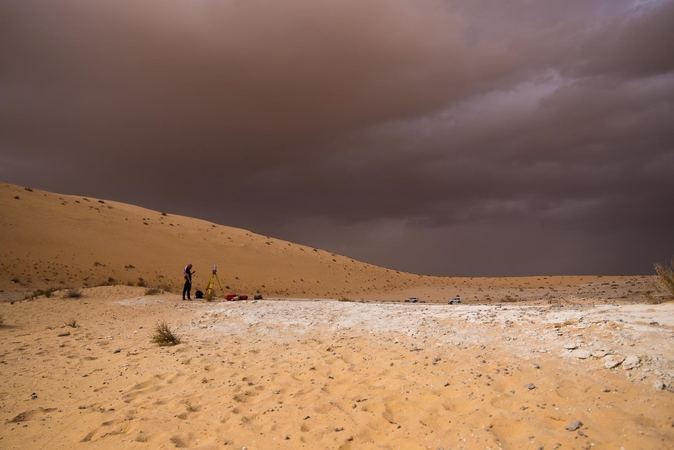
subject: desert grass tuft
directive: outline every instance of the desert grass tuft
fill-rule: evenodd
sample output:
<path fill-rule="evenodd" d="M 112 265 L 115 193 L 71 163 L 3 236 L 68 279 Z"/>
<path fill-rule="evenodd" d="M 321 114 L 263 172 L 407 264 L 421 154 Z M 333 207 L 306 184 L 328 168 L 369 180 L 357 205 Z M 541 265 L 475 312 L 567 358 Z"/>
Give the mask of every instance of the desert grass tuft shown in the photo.
<path fill-rule="evenodd" d="M 81 298 L 83 294 L 82 293 L 80 289 L 76 288 L 68 288 L 65 293 L 65 298 Z"/>
<path fill-rule="evenodd" d="M 71 318 L 64 322 L 65 327 L 66 326 L 68 326 L 72 328 L 76 328 L 80 326 L 79 325 L 76 320 L 75 318 Z"/>
<path fill-rule="evenodd" d="M 146 288 L 145 291 L 144 295 L 148 295 L 148 296 L 152 295 L 156 295 L 161 293 L 161 290 L 157 288 Z"/>
<path fill-rule="evenodd" d="M 674 256 L 673 256 L 669 265 L 667 264 L 662 265 L 660 264 L 655 264 L 654 266 L 656 273 L 654 285 L 659 295 L 657 296 L 649 295 L 648 298 L 651 303 L 661 303 L 674 300 Z"/>
<path fill-rule="evenodd" d="M 27 292 L 23 295 L 22 300 L 34 300 L 38 298 L 39 296 L 44 294 L 44 291 L 43 291 L 39 289 L 37 290 Z"/>
<path fill-rule="evenodd" d="M 162 321 L 163 322 L 158 322 L 151 336 L 151 342 L 159 345 L 160 346 L 171 346 L 176 345 L 181 343 L 181 339 L 171 330 L 166 322 Z"/>
<path fill-rule="evenodd" d="M 136 284 L 139 287 L 147 287 L 147 282 L 142 278 L 138 278 L 138 280 Z"/>
<path fill-rule="evenodd" d="M 43 293 L 46 298 L 50 298 L 52 295 L 57 289 L 54 287 L 47 287 L 43 292 Z"/>

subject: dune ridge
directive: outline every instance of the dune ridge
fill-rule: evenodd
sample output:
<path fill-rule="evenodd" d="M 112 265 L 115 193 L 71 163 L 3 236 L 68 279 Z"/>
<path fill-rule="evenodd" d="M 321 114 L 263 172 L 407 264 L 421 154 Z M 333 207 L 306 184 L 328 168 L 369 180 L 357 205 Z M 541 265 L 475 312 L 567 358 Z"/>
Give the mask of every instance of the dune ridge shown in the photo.
<path fill-rule="evenodd" d="M 159 212 L 108 200 L 56 194 L 0 182 L 0 231 L 5 241 L 0 257 L 0 271 L 7 275 L 0 280 L 0 289 L 61 287 L 75 285 L 88 287 L 106 284 L 137 284 L 139 280 L 154 286 L 167 286 L 176 290 L 180 287 L 182 267 L 189 262 L 196 267 L 195 286 L 206 285 L 213 264 L 217 264 L 219 279 L 233 291 L 305 297 L 363 296 L 369 292 L 384 292 L 418 284 L 419 276 L 379 267 L 318 249 L 256 234 L 252 232 L 196 219 Z"/>
<path fill-rule="evenodd" d="M 256 234 L 252 232 L 192 218 L 159 212 L 108 200 L 56 194 L 0 182 L 0 233 L 4 238 L 0 253 L 0 290 L 11 291 L 124 284 L 160 287 L 176 292 L 181 289 L 183 265 L 193 263 L 196 270 L 193 287 L 204 290 L 213 264 L 217 264 L 219 278 L 227 292 L 268 297 L 311 298 L 341 298 L 355 300 L 400 301 L 412 295 L 425 302 L 444 302 L 458 295 L 466 302 L 484 303 L 530 301 L 553 302 L 644 301 L 644 292 L 652 289 L 650 276 L 543 276 L 500 278 L 423 276 L 380 267 L 319 249 Z"/>

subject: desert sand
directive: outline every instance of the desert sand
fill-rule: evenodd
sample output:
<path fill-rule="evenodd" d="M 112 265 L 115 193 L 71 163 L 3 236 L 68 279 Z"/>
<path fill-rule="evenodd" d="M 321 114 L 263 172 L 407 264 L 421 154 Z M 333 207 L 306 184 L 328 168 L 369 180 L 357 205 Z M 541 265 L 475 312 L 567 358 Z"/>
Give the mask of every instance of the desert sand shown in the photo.
<path fill-rule="evenodd" d="M 653 280 L 648 276 L 589 277 L 459 278 L 428 277 L 381 268 L 343 256 L 225 226 L 103 200 L 48 193 L 0 183 L 0 269 L 4 275 L 0 281 L 0 449 L 101 448 L 195 448 L 490 449 L 551 448 L 665 449 L 674 447 L 674 303 L 646 304 Z M 189 261 L 196 267 L 195 287 L 203 289 L 214 263 L 227 292 L 263 295 L 263 300 L 231 301 L 182 301 L 179 294 L 182 266 Z M 149 339 L 157 324 L 165 321 L 183 342 L 175 346 L 160 347 Z M 68 287 L 81 290 L 80 298 L 67 298 Z M 462 305 L 447 305 L 448 298 L 461 295 Z M 407 296 L 420 297 L 420 303 L 402 303 Z M 58 289 L 46 298 L 44 289 Z"/>

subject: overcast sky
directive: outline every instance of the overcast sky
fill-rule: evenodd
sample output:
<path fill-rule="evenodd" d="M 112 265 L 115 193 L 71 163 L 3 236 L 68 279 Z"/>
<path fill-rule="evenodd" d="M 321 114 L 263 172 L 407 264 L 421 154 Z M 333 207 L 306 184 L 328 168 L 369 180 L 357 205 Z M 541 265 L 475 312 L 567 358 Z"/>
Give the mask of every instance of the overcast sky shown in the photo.
<path fill-rule="evenodd" d="M 578 274 L 651 274 L 655 262 L 666 262 L 674 253 L 674 1 L 572 0 L 19 0 L 0 2 L 0 180 L 57 192 L 117 200 L 171 213 L 188 215 L 336 252 L 382 266 L 424 274 L 482 276 Z"/>

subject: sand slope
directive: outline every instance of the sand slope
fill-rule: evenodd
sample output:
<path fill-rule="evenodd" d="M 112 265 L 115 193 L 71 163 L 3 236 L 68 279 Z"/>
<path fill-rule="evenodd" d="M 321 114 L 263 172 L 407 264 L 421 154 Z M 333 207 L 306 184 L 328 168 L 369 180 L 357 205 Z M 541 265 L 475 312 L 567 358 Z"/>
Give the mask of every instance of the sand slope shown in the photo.
<path fill-rule="evenodd" d="M 445 302 L 458 294 L 467 302 L 531 301 L 552 302 L 640 301 L 644 299 L 643 292 L 652 289 L 650 277 L 588 277 L 458 278 L 421 276 L 378 267 L 324 251 L 201 220 L 162 213 L 112 201 L 55 194 L 0 182 L 0 233 L 2 240 L 0 251 L 0 290 L 28 292 L 40 288 L 90 287 L 106 284 L 138 284 L 140 280 L 150 286 L 170 288 L 175 292 L 181 289 L 183 266 L 191 261 L 196 269 L 195 288 L 204 289 L 210 275 L 212 265 L 217 263 L 219 276 L 227 292 L 301 298 L 337 298 L 390 300 L 399 301 L 409 296 L 415 296 L 426 302 Z"/>
<path fill-rule="evenodd" d="M 344 256 L 255 234 L 249 231 L 215 224 L 201 220 L 171 215 L 106 200 L 53 194 L 0 182 L 0 232 L 4 238 L 0 256 L 0 289 L 7 290 L 75 286 L 95 286 L 107 283 L 137 284 L 140 278 L 152 286 L 169 286 L 177 291 L 182 282 L 182 267 L 191 261 L 196 270 L 195 285 L 203 288 L 208 280 L 213 264 L 217 264 L 222 283 L 230 287 L 228 291 L 310 297 L 361 296 L 369 292 L 384 292 L 410 284 L 419 277 L 361 263 Z"/>

